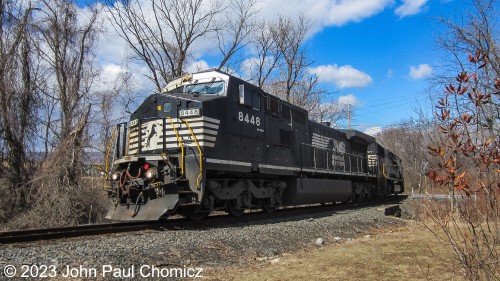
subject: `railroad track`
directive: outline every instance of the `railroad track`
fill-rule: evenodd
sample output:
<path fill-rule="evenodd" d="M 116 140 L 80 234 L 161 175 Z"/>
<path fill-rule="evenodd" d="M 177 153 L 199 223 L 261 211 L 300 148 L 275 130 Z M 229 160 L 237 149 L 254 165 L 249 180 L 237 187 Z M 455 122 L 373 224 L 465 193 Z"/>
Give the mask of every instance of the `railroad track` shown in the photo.
<path fill-rule="evenodd" d="M 70 227 L 66 227 L 46 229 L 37 229 L 17 231 L 7 232 L 0 233 L 0 244 L 8 244 L 26 242 L 30 242 L 42 240 L 49 240 L 67 238 L 85 236 L 134 231 L 138 230 L 142 230 L 155 227 L 164 222 L 160 221 L 138 221 L 136 222 L 114 223 L 105 224 L 85 225 Z"/>
<path fill-rule="evenodd" d="M 292 207 L 283 208 L 278 210 L 273 214 L 269 214 L 262 212 L 253 212 L 247 213 L 241 217 L 233 217 L 222 212 L 217 212 L 204 220 L 195 222 L 182 218 L 178 218 L 160 221 L 141 221 L 117 223 L 100 224 L 44 229 L 37 229 L 7 232 L 0 232 L 0 244 L 10 244 L 70 238 L 86 236 L 109 234 L 147 230 L 165 230 L 188 229 L 196 229 L 212 227 L 220 227 L 229 225 L 255 223 L 261 221 L 283 221 L 297 219 L 302 219 L 306 217 L 318 217 L 323 213 L 327 216 L 339 211 L 355 209 L 383 204 L 391 204 L 399 202 L 405 199 L 405 196 L 397 196 L 399 197 L 389 199 L 383 202 L 373 202 L 356 205 L 329 205 L 323 206 L 319 205 Z"/>

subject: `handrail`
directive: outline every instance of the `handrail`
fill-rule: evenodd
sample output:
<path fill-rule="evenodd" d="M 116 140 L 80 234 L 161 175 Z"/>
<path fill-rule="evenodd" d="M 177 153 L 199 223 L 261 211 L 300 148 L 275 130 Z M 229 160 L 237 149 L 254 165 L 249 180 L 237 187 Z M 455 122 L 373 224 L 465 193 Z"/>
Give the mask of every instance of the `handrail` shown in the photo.
<path fill-rule="evenodd" d="M 114 127 L 112 133 L 108 146 L 108 149 L 106 154 L 105 165 L 105 169 L 106 179 L 108 179 L 109 167 L 109 157 L 111 152 L 111 148 L 113 143 L 114 138 L 118 125 Z"/>
<path fill-rule="evenodd" d="M 184 146 L 176 128 L 171 117 L 167 116 L 166 118 L 168 118 L 171 125 L 173 129 L 177 139 L 179 145 L 181 149 L 181 174 L 184 175 L 184 161 L 185 155 Z"/>
<path fill-rule="evenodd" d="M 202 168 L 203 162 L 203 153 L 195 135 L 187 120 L 181 119 L 186 125 L 190 132 L 193 139 L 194 140 L 200 155 L 199 175 L 198 176 L 196 182 L 197 189 L 200 189 L 199 185 L 199 181 L 202 176 L 203 170 L 203 166 Z"/>
<path fill-rule="evenodd" d="M 130 143 L 131 128 L 125 128 L 123 132 L 127 134 L 127 141 L 126 145 L 125 152 L 124 156 L 128 156 L 129 155 Z M 140 136 L 139 135 L 138 144 L 140 148 L 141 142 Z M 139 123 L 138 128 L 139 131 L 141 128 Z"/>
<path fill-rule="evenodd" d="M 386 170 L 385 167 L 388 166 L 389 166 L 389 168 L 399 167 L 397 165 L 393 165 L 387 164 L 384 163 L 382 166 L 382 173 L 385 178 L 390 180 L 393 179 L 399 179 L 397 178 L 391 178 L 390 176 L 390 172 L 391 172 L 389 169 L 389 175 L 386 174 Z"/>
<path fill-rule="evenodd" d="M 329 170 L 329 163 L 328 159 L 330 154 L 328 153 L 330 152 L 332 156 L 332 171 L 337 172 L 336 160 L 335 155 L 339 155 L 344 157 L 345 161 L 343 167 L 343 172 L 353 174 L 365 174 L 365 169 L 364 171 L 365 164 L 368 165 L 369 158 L 367 156 L 359 155 L 343 152 L 336 151 L 332 149 L 324 148 L 317 147 L 310 144 L 300 143 L 300 144 L 313 150 L 313 168 L 317 170 L 320 169 L 324 169 Z M 317 168 L 317 155 L 316 150 L 321 153 L 326 152 L 327 156 L 327 163 L 326 168 Z M 374 172 L 367 168 L 366 174 L 373 174 Z M 356 161 L 356 164 L 351 162 Z M 356 167 L 355 171 L 352 169 Z M 355 164 L 355 167 L 352 165 Z"/>
<path fill-rule="evenodd" d="M 368 159 L 368 157 L 354 154 L 349 153 L 345 152 L 339 152 L 332 149 L 324 148 L 317 147 L 310 144 L 304 143 L 300 143 L 298 144 L 306 146 L 320 150 L 328 151 L 336 153 L 341 153 L 345 155 L 351 156 L 358 157 L 362 159 Z"/>

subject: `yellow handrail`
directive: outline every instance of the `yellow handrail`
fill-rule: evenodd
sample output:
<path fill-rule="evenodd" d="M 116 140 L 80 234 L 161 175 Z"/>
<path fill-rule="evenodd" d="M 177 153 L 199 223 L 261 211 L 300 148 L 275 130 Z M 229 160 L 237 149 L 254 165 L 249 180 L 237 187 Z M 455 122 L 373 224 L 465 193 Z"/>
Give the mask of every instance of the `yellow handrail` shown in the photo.
<path fill-rule="evenodd" d="M 113 143 L 114 137 L 118 126 L 115 126 L 112 132 L 111 138 L 108 145 L 108 149 L 106 155 L 105 163 L 105 167 L 106 179 L 108 178 L 109 166 L 109 156 L 111 152 L 111 148 Z"/>
<path fill-rule="evenodd" d="M 185 153 L 183 144 L 180 138 L 176 128 L 171 117 L 167 116 L 166 118 L 168 118 L 171 125 L 177 138 L 178 143 L 181 149 L 181 174 L 184 175 L 184 163 Z"/>
<path fill-rule="evenodd" d="M 201 176 L 202 178 L 203 169 L 202 165 L 203 161 L 203 153 L 195 135 L 189 124 L 187 120 L 180 119 L 186 124 L 196 145 L 199 152 L 200 157 L 199 174 L 196 181 L 196 185 L 199 190 L 199 183 Z"/>
<path fill-rule="evenodd" d="M 129 154 L 130 141 L 131 133 L 131 125 L 128 130 L 127 142 L 126 144 L 125 155 L 123 156 L 128 156 Z M 138 142 L 138 147 L 140 147 L 142 141 L 139 137 Z M 139 126 L 138 128 L 138 133 L 141 128 Z M 126 126 L 128 125 L 123 125 Z M 124 131 L 125 133 L 125 130 Z"/>

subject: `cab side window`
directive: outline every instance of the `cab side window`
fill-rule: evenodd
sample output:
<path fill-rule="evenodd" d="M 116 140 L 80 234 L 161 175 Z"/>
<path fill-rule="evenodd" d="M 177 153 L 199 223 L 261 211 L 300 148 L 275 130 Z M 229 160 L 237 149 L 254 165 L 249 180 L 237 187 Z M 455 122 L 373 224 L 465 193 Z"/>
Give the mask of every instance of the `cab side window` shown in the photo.
<path fill-rule="evenodd" d="M 260 93 L 252 91 L 249 89 L 245 88 L 245 84 L 240 84 L 239 87 L 239 103 L 243 105 L 245 105 L 251 107 L 256 110 L 260 110 L 261 102 L 261 97 Z"/>

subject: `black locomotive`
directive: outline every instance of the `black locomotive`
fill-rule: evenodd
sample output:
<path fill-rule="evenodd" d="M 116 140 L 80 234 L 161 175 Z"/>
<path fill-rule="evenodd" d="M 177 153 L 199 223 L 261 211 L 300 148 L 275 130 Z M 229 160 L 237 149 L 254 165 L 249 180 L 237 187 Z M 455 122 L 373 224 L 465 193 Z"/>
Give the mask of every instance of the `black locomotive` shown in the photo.
<path fill-rule="evenodd" d="M 109 188 L 110 206 L 107 218 L 122 220 L 143 220 L 157 219 L 179 212 L 194 220 L 203 218 L 212 210 L 225 210 L 235 216 L 241 215 L 245 209 L 258 208 L 271 213 L 279 206 L 321 203 L 363 201 L 404 192 L 401 162 L 399 158 L 376 142 L 374 138 L 356 130 L 340 130 L 309 120 L 307 111 L 282 100 L 243 80 L 216 70 L 211 70 L 183 76 L 169 83 L 161 93 L 150 95 L 132 115 L 129 122 L 117 125 L 110 142 L 107 160 L 108 178 L 111 184 Z"/>

